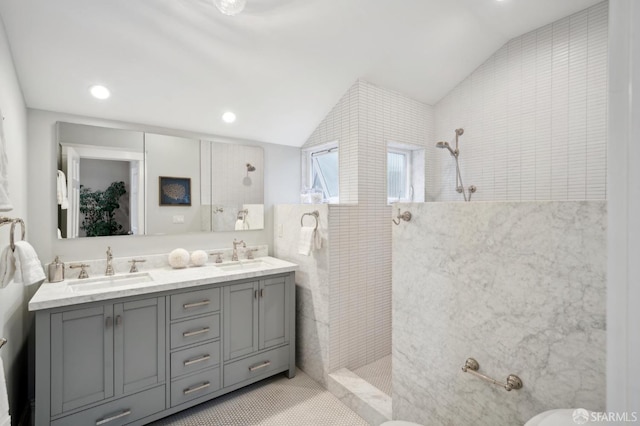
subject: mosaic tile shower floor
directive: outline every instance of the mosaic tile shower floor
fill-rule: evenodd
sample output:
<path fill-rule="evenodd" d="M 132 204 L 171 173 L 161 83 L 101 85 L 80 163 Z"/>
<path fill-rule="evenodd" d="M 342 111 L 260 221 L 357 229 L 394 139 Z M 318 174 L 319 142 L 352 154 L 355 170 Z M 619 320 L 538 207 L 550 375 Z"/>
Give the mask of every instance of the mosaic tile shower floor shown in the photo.
<path fill-rule="evenodd" d="M 391 355 L 389 355 L 355 370 L 352 372 L 354 373 L 368 382 L 388 395 L 391 396 L 392 390 L 392 378 Z"/>

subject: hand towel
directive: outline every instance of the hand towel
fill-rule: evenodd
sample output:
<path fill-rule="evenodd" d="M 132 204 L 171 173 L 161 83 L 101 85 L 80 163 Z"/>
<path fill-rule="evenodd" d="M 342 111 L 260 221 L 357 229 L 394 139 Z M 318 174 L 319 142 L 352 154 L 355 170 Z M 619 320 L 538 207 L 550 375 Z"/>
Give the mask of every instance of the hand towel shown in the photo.
<path fill-rule="evenodd" d="M 299 242 L 298 253 L 304 255 L 309 256 L 312 249 L 315 244 L 315 239 L 314 235 L 315 229 L 314 227 L 308 227 L 304 226 L 300 228 Z"/>
<path fill-rule="evenodd" d="M 13 252 L 9 246 L 7 245 L 0 256 L 0 288 L 6 287 L 13 278 L 15 271 L 15 264 Z"/>
<path fill-rule="evenodd" d="M 14 259 L 15 257 L 15 266 L 16 270 L 14 278 L 14 282 L 22 283 L 26 286 L 34 284 L 39 284 L 43 282 L 46 277 L 41 263 L 33 247 L 27 241 L 17 241 L 15 244 Z"/>
<path fill-rule="evenodd" d="M 9 413 L 9 409 L 7 389 L 5 374 L 2 360 L 0 357 L 0 426 L 11 426 L 11 418 Z"/>
<path fill-rule="evenodd" d="M 313 239 L 314 245 L 313 249 L 317 250 L 321 249 L 322 245 L 321 237 L 320 234 L 319 230 L 315 229 L 313 233 Z"/>
<path fill-rule="evenodd" d="M 61 207 L 61 209 L 68 209 L 67 183 L 65 174 L 61 170 L 57 170 L 57 202 Z"/>
<path fill-rule="evenodd" d="M 0 110 L 0 211 L 9 211 L 13 209 L 13 207 L 9 198 L 8 183 L 8 161 L 6 151 L 6 144 L 3 127 L 3 119 L 2 113 Z"/>

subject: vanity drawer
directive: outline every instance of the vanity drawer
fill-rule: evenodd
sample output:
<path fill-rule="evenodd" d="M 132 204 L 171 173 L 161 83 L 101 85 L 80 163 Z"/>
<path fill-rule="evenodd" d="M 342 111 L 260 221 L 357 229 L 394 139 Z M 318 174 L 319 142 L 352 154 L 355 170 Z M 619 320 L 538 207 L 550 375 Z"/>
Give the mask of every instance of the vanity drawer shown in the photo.
<path fill-rule="evenodd" d="M 193 399 L 203 396 L 216 391 L 220 389 L 220 368 L 216 367 L 175 381 L 171 383 L 171 405 L 172 407 Z"/>
<path fill-rule="evenodd" d="M 171 349 L 191 344 L 197 343 L 220 337 L 220 314 L 215 314 L 208 316 L 189 320 L 171 324 Z"/>
<path fill-rule="evenodd" d="M 214 342 L 171 353 L 171 378 L 173 378 L 186 374 L 212 367 L 218 365 L 220 361 L 220 341 Z"/>
<path fill-rule="evenodd" d="M 51 426 L 88 425 L 96 425 L 115 426 L 127 424 L 164 410 L 165 408 L 165 385 L 154 388 L 132 395 L 77 413 L 73 415 L 64 417 L 51 422 Z"/>
<path fill-rule="evenodd" d="M 220 310 L 220 288 L 213 288 L 183 293 L 171 296 L 171 319 L 174 320 L 191 316 L 215 312 Z"/>
<path fill-rule="evenodd" d="M 289 363 L 289 346 L 285 346 L 224 365 L 224 386 L 227 387 L 264 374 L 273 371 L 286 368 Z"/>

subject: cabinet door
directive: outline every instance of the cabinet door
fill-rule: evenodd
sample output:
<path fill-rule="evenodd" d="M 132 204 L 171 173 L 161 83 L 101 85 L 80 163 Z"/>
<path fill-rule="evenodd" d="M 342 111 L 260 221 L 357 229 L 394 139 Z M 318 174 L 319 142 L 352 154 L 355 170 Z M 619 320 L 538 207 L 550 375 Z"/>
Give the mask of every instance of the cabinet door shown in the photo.
<path fill-rule="evenodd" d="M 115 395 L 128 394 L 146 387 L 163 382 L 165 378 L 165 310 L 164 297 L 122 303 L 114 305 L 114 337 Z"/>
<path fill-rule="evenodd" d="M 254 352 L 258 350 L 258 304 L 259 282 L 249 282 L 224 287 L 224 360 L 231 359 Z"/>
<path fill-rule="evenodd" d="M 51 315 L 51 414 L 54 415 L 111 397 L 114 393 L 113 382 L 113 306 L 108 304 L 89 308 L 72 310 Z"/>
<path fill-rule="evenodd" d="M 263 349 L 289 342 L 289 292 L 287 288 L 286 280 L 283 276 L 279 278 L 268 279 L 260 281 L 259 304 L 259 348 Z"/>

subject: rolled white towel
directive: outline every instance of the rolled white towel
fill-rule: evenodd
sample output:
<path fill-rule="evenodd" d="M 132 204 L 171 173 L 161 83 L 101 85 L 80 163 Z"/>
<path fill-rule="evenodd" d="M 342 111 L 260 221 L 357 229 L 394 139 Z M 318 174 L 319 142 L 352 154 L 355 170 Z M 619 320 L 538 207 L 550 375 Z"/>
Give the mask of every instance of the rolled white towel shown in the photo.
<path fill-rule="evenodd" d="M 14 259 L 15 257 L 15 266 L 16 270 L 14 278 L 14 282 L 22 283 L 26 286 L 34 284 L 39 284 L 43 282 L 46 277 L 41 263 L 33 247 L 27 241 L 17 241 L 15 244 Z"/>

